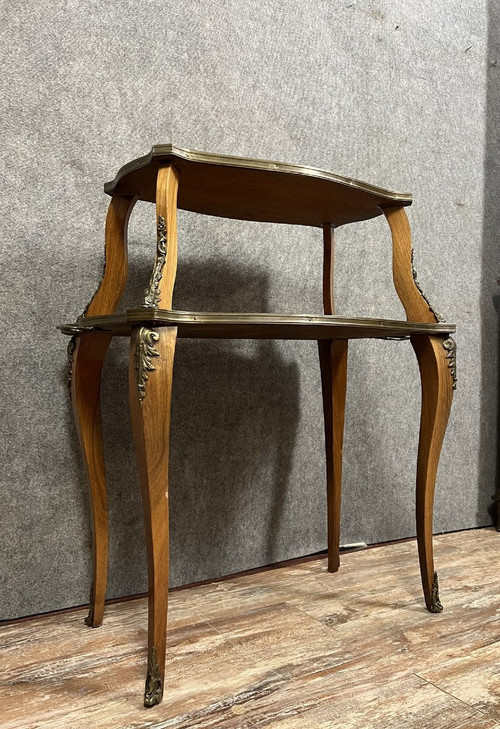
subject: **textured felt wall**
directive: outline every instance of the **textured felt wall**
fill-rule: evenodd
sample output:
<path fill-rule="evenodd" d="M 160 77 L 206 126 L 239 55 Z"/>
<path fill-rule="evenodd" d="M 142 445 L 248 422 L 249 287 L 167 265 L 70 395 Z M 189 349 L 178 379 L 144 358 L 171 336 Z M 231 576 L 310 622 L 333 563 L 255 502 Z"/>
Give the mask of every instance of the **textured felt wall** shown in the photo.
<path fill-rule="evenodd" d="M 494 492 L 497 324 L 495 309 L 499 214 L 498 73 L 494 10 L 480 0 L 461 2 L 346 0 L 208 0 L 204 2 L 36 0 L 22 7 L 4 2 L 0 30 L 5 55 L 0 80 L 3 105 L 0 136 L 3 165 L 1 232 L 1 507 L 0 617 L 8 618 L 86 602 L 90 571 L 90 520 L 88 496 L 66 389 L 66 339 L 55 330 L 58 323 L 75 319 L 92 295 L 101 275 L 104 218 L 108 201 L 101 187 L 125 162 L 148 151 L 153 143 L 173 142 L 188 148 L 308 164 L 415 194 L 411 214 L 419 279 L 437 309 L 457 325 L 459 383 L 438 477 L 435 530 L 451 530 L 490 524 L 490 496 Z M 171 470 L 171 585 L 200 580 L 324 549 L 326 528 L 322 416 L 318 362 L 315 343 L 182 341 L 176 353 Z M 353 342 L 350 352 L 342 541 L 381 541 L 414 535 L 413 498 L 420 396 L 417 365 L 409 342 Z M 321 231 L 218 220 L 181 212 L 179 276 L 174 305 L 183 309 L 321 312 Z M 146 590 L 142 519 L 127 403 L 125 340 L 112 344 L 105 368 L 102 397 L 111 513 L 110 598 Z M 391 283 L 389 234 L 382 219 L 338 231 L 337 313 L 404 317 Z M 125 297 L 127 305 L 138 301 L 149 277 L 155 247 L 154 208 L 142 203 L 132 215 L 130 237 L 132 281 Z"/>

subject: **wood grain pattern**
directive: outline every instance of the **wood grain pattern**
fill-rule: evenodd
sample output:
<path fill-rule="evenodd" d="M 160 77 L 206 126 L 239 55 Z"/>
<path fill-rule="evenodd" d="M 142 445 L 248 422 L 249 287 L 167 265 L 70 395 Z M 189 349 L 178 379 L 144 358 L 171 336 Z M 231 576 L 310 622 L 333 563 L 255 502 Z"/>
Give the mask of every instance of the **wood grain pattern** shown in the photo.
<path fill-rule="evenodd" d="M 420 677 L 432 683 L 438 683 L 442 688 L 455 696 L 465 703 L 488 715 L 492 719 L 500 723 L 500 668 L 498 643 L 495 643 L 477 648 L 471 651 L 469 655 L 456 657 L 441 664 L 438 669 L 430 668 L 419 673 Z"/>
<path fill-rule="evenodd" d="M 148 563 L 148 666 L 144 704 L 150 706 L 160 703 L 163 694 L 165 663 L 169 562 L 169 509 L 168 470 L 172 381 L 176 336 L 176 328 L 164 328 L 156 332 L 154 370 L 149 371 L 145 394 L 142 400 L 138 384 L 137 359 L 141 356 L 138 352 L 143 327 L 138 329 L 131 338 L 129 381 L 131 415 L 143 505 Z"/>
<path fill-rule="evenodd" d="M 99 400 L 100 372 L 111 334 L 131 336 L 129 380 L 132 421 L 144 510 L 148 563 L 148 661 L 144 705 L 151 707 L 161 703 L 165 682 L 166 629 L 168 592 L 168 460 L 173 364 L 177 335 L 252 338 L 318 338 L 324 404 L 328 518 L 328 570 L 337 571 L 339 562 L 342 450 L 347 379 L 347 339 L 358 337 L 410 337 L 418 358 L 422 383 L 422 410 L 417 478 L 417 537 L 426 606 L 432 613 L 441 609 L 433 565 L 432 540 L 432 507 L 438 460 L 451 402 L 452 377 L 443 340 L 455 327 L 441 323 L 414 278 L 409 224 L 402 206 L 411 202 L 409 198 L 317 171 L 244 160 L 237 161 L 157 147 L 148 158 L 130 163 L 107 189 L 115 197 L 110 206 L 106 231 L 107 264 L 103 281 L 82 319 L 63 330 L 78 336 L 72 392 L 83 451 L 86 458 L 93 502 L 95 571 L 93 595 L 89 625 L 101 624 L 105 590 L 107 555 L 107 514 Z M 177 205 L 189 210 L 228 217 L 322 226 L 324 243 L 323 296 L 325 314 L 321 317 L 266 314 L 202 314 L 170 311 L 177 266 Z M 254 608 L 242 617 L 242 629 L 228 631 L 227 618 L 214 618 L 209 625 L 220 635 L 231 634 L 226 664 L 231 664 L 233 646 L 244 645 L 246 658 L 234 661 L 252 683 L 251 695 L 262 697 L 279 688 L 279 681 L 331 670 L 360 660 L 346 658 L 332 638 L 331 620 L 316 621 L 316 617 L 285 602 Z M 383 209 L 392 231 L 394 284 L 409 321 L 405 322 L 334 317 L 332 226 L 380 215 Z M 157 203 L 157 254 L 143 307 L 115 317 L 113 313 L 125 285 L 127 269 L 126 250 L 126 221 L 137 196 Z M 260 675 L 256 654 L 268 649 L 267 673 Z M 208 710 L 191 713 L 189 720 L 202 721 Z M 293 637 L 293 657 L 282 632 Z M 377 638 L 365 639 L 365 652 L 371 650 Z M 225 705 L 216 701 L 207 712 L 211 714 Z M 269 625 L 261 630 L 262 619 Z"/>
<path fill-rule="evenodd" d="M 85 621 L 91 627 L 97 627 L 102 624 L 107 583 L 109 535 L 106 484 L 102 431 L 100 397 L 101 375 L 104 361 L 112 336 L 97 336 L 90 333 L 81 335 L 77 339 L 73 356 L 71 383 L 71 394 L 74 417 L 86 471 L 91 497 L 92 534 L 93 552 L 93 575 L 90 596 L 89 613 Z"/>
<path fill-rule="evenodd" d="M 102 623 L 107 580 L 108 548 L 108 523 L 104 457 L 103 450 L 100 399 L 100 388 L 102 367 L 112 336 L 97 336 L 90 332 L 77 337 L 72 357 L 71 394 L 74 416 L 90 488 L 93 537 L 93 581 L 91 590 L 90 609 L 86 622 L 92 627 L 97 627 Z M 105 268 L 103 278 L 86 311 L 85 316 L 95 316 L 113 314 L 125 289 L 128 268 L 127 245 L 127 230 L 129 217 L 137 198 L 117 198 L 112 200 L 109 206 L 105 229 Z"/>
<path fill-rule="evenodd" d="M 177 327 L 165 327 L 154 330 L 140 325 L 132 330 L 130 353 L 129 378 L 130 407 L 143 504 L 148 562 L 148 662 L 144 700 L 144 705 L 150 707 L 159 703 L 163 697 L 165 666 L 169 562 L 169 507 L 168 476 L 171 396 L 174 358 L 177 334 Z M 159 168 L 157 183 L 157 219 L 160 223 L 158 234 L 163 236 L 162 229 L 165 225 L 166 247 L 158 248 L 150 288 L 155 302 L 164 307 L 171 306 L 177 263 L 177 196 L 180 174 L 170 165 Z"/>
<path fill-rule="evenodd" d="M 181 172 L 183 181 L 179 194 L 179 207 L 193 212 L 231 218 L 323 227 L 324 222 L 340 225 L 381 215 L 381 205 L 411 205 L 411 195 L 389 191 L 355 180 L 308 167 L 261 160 L 240 158 L 179 149 L 171 145 L 156 145 L 149 155 L 129 162 L 118 173 L 114 181 L 106 184 L 104 188 L 109 195 L 122 195 L 138 194 L 141 200 L 155 202 L 157 172 L 161 165 L 172 164 Z"/>
<path fill-rule="evenodd" d="M 339 339 L 337 340 L 322 340 L 318 341 L 321 375 L 325 432 L 326 472 L 327 478 L 327 512 L 328 534 L 328 570 L 335 573 L 339 568 L 340 562 L 340 533 L 342 466 L 347 376 L 348 340 Z"/>
<path fill-rule="evenodd" d="M 340 564 L 340 535 L 342 460 L 347 378 L 348 339 L 321 339 L 318 343 L 321 376 L 325 433 L 326 470 L 327 484 L 327 522 L 328 568 L 330 572 L 337 572 Z M 323 306 L 325 315 L 335 314 L 334 291 L 334 247 L 333 226 L 326 223 L 323 227 Z"/>
<path fill-rule="evenodd" d="M 447 360 L 442 338 L 425 335 L 413 335 L 411 339 L 418 360 L 421 379 L 422 400 L 417 468 L 416 507 L 417 535 L 422 581 L 426 604 L 429 611 L 436 612 L 442 609 L 437 592 L 437 578 L 434 569 L 432 535 L 434 494 L 438 464 L 453 398 L 453 382 Z"/>
<path fill-rule="evenodd" d="M 443 344 L 445 339 L 436 336 L 412 334 L 411 339 L 419 365 L 422 393 L 422 403 L 417 470 L 416 516 L 420 566 L 426 606 L 430 612 L 438 612 L 443 609 L 439 599 L 437 575 L 434 570 L 432 535 L 432 520 L 435 484 L 438 464 L 451 406 L 454 385 Z M 393 276 L 395 288 L 409 321 L 436 323 L 440 319 L 416 283 L 412 257 L 412 247 L 410 227 L 405 210 L 401 207 L 382 207 L 391 230 L 393 255 Z"/>
<path fill-rule="evenodd" d="M 420 605 L 415 540 L 344 555 L 342 574 L 328 574 L 326 558 L 171 592 L 169 602 L 169 634 L 166 679 L 169 699 L 146 713 L 137 697 L 143 671 L 146 599 L 108 605 L 105 626 L 99 631 L 81 631 L 83 609 L 0 626 L 0 697 L 2 729 L 89 729 L 164 729 L 168 727 L 232 729 L 274 726 L 286 729 L 326 728 L 331 729 L 488 729 L 500 726 L 498 675 L 500 649 L 498 580 L 495 560 L 500 536 L 491 528 L 434 537 L 444 582 L 447 611 L 432 618 Z"/>
<path fill-rule="evenodd" d="M 161 215 L 166 222 L 167 244 L 167 253 L 165 265 L 160 283 L 160 288 L 158 308 L 171 309 L 174 286 L 177 268 L 178 245 L 177 236 L 177 199 L 180 177 L 179 172 L 171 165 L 160 167 L 158 171 L 156 195 L 156 208 L 157 220 Z"/>
<path fill-rule="evenodd" d="M 390 226 L 392 237 L 393 265 L 393 278 L 396 291 L 405 310 L 408 321 L 435 323 L 437 319 L 418 289 L 413 276 L 411 231 L 405 210 L 401 207 L 383 207 L 383 212 Z"/>
<path fill-rule="evenodd" d="M 114 313 L 125 289 L 128 276 L 128 256 L 127 233 L 129 217 L 138 198 L 135 194 L 129 197 L 114 197 L 109 206 L 105 226 L 105 263 L 102 281 L 87 308 L 85 316 L 94 316 Z"/>
<path fill-rule="evenodd" d="M 254 727 L 276 726 L 280 729 L 387 729 L 489 729 L 499 726 L 489 718 L 417 676 L 410 675 L 392 680 L 385 676 L 374 676 L 370 684 L 354 682 L 349 688 L 344 685 L 336 686 L 331 672 L 321 671 L 305 680 L 291 681 L 283 691 L 265 696 L 256 701 L 252 715 Z"/>

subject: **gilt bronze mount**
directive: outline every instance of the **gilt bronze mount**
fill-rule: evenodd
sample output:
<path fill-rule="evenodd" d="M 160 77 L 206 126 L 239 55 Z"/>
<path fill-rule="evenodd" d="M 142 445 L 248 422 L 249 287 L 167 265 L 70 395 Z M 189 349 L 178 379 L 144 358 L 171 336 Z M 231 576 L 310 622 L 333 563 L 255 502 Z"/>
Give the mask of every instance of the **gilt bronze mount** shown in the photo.
<path fill-rule="evenodd" d="M 143 401 L 146 395 L 146 383 L 149 378 L 149 374 L 156 369 L 153 363 L 153 357 L 159 357 L 159 353 L 154 345 L 159 341 L 159 335 L 157 331 L 141 326 L 137 334 L 136 355 L 137 385 L 139 401 Z"/>
<path fill-rule="evenodd" d="M 144 705 L 147 707 L 151 707 L 160 703 L 162 698 L 163 692 L 162 678 L 160 668 L 157 659 L 156 647 L 153 647 L 148 662 L 147 674 L 146 678 L 144 698 Z"/>

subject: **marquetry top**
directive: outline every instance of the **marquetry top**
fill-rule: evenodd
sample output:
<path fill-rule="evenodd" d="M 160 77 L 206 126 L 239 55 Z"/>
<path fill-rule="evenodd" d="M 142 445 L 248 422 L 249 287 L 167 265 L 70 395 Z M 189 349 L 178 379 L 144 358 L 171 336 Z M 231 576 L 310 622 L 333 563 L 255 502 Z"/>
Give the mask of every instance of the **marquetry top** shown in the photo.
<path fill-rule="evenodd" d="M 178 203 L 179 208 L 199 213 L 237 219 L 316 226 L 320 227 L 327 223 L 337 226 L 379 216 L 383 207 L 411 205 L 411 194 L 394 192 L 318 169 L 298 165 L 185 150 L 169 144 L 153 146 L 151 152 L 124 165 L 119 171 L 113 181 L 105 184 L 104 191 L 111 196 L 138 196 L 142 200 L 154 202 L 156 197 L 156 179 L 159 166 L 170 163 L 180 171 Z"/>

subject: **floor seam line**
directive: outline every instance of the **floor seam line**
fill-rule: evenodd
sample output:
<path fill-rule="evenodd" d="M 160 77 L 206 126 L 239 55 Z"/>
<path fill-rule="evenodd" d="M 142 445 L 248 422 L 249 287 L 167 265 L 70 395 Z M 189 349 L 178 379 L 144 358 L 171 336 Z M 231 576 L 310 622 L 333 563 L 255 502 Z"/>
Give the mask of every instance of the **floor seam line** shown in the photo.
<path fill-rule="evenodd" d="M 443 693 L 460 702 L 469 708 L 477 712 L 483 716 L 490 718 L 494 721 L 497 721 L 487 712 L 481 711 L 479 708 L 455 695 L 445 689 L 441 687 L 437 684 L 422 676 L 418 673 L 414 672 L 413 673 L 416 677 L 437 689 Z"/>

